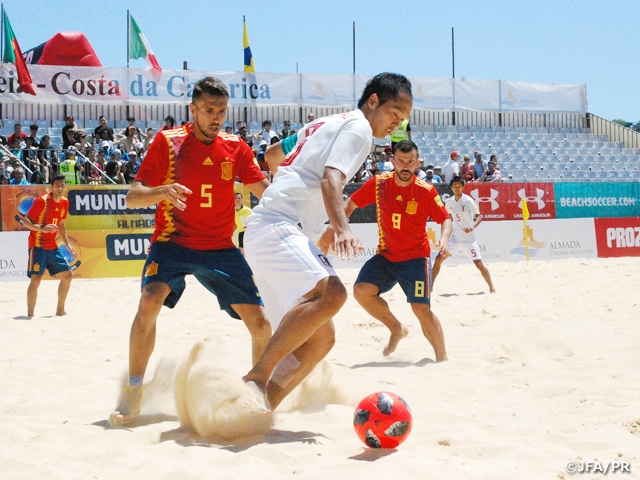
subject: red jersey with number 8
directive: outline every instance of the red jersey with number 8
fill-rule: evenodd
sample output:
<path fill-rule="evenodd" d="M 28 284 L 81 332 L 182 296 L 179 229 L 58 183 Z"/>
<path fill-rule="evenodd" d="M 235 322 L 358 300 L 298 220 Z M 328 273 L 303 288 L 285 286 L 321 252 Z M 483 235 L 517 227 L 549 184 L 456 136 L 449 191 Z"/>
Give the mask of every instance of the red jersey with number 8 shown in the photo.
<path fill-rule="evenodd" d="M 151 242 L 170 242 L 197 250 L 215 250 L 235 247 L 232 241 L 235 221 L 234 184 L 236 178 L 246 185 L 262 181 L 265 177 L 254 160 L 253 153 L 246 143 L 237 136 L 221 132 L 210 145 L 201 142 L 191 133 L 191 122 L 179 128 L 159 132 L 152 142 L 136 176 L 137 180 L 150 187 L 178 183 L 190 189 L 192 193 L 186 196 L 186 209 L 182 212 L 165 200 L 158 204 L 155 219 L 155 230 Z"/>

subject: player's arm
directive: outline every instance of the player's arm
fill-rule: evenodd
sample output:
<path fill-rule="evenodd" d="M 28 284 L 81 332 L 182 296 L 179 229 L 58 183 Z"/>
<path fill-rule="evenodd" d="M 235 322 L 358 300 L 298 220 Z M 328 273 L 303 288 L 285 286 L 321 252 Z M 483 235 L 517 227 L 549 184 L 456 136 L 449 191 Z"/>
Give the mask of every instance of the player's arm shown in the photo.
<path fill-rule="evenodd" d="M 483 216 L 481 214 L 477 213 L 478 214 L 475 214 L 473 218 L 474 222 L 474 224 L 473 229 L 475 230 L 483 220 Z"/>
<path fill-rule="evenodd" d="M 321 251 L 326 255 L 327 255 L 330 249 L 334 248 L 335 231 L 330 224 L 316 244 Z M 348 220 L 355 209 L 359 207 L 349 198 L 344 201 L 344 206 L 345 214 Z"/>
<path fill-rule="evenodd" d="M 66 230 L 66 225 L 65 220 L 60 220 L 58 224 L 58 233 L 62 240 L 65 245 L 68 249 L 73 255 L 74 257 L 78 256 L 72 244 L 69 242 Z"/>
<path fill-rule="evenodd" d="M 166 200 L 180 210 L 184 210 L 186 206 L 187 195 L 193 192 L 183 185 L 176 183 L 151 187 L 135 179 L 126 197 L 126 203 L 128 208 L 146 208 Z"/>
<path fill-rule="evenodd" d="M 253 195 L 255 195 L 260 200 L 265 190 L 271 183 L 266 178 L 261 181 L 254 183 L 245 185 Z"/>
<path fill-rule="evenodd" d="M 342 183 L 346 177 L 341 171 L 331 167 L 326 167 L 323 176 L 321 183 L 321 187 L 325 208 L 329 218 L 330 226 L 334 229 L 336 236 L 335 247 L 337 255 L 342 259 L 346 258 L 350 259 L 359 254 L 359 251 L 364 249 L 360 241 L 351 231 L 345 209 L 342 193 Z"/>
<path fill-rule="evenodd" d="M 297 132 L 295 134 L 275 144 L 268 147 L 265 153 L 265 160 L 271 173 L 275 174 L 278 168 L 284 161 L 287 155 L 293 148 L 297 142 Z"/>
<path fill-rule="evenodd" d="M 58 227 L 54 224 L 42 225 L 34 223 L 28 215 L 21 218 L 23 225 L 30 230 L 36 231 L 38 232 L 49 233 L 57 231 Z"/>
<path fill-rule="evenodd" d="M 448 253 L 448 244 L 452 234 L 452 227 L 453 223 L 450 217 L 445 219 L 441 225 L 441 231 L 439 243 L 440 247 L 440 254 L 446 257 Z"/>

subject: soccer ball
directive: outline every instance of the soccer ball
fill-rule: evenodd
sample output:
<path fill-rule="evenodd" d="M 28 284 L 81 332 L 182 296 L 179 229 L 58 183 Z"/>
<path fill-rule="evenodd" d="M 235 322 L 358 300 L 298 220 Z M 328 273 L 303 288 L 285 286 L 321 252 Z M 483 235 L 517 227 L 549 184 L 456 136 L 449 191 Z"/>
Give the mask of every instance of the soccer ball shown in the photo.
<path fill-rule="evenodd" d="M 390 392 L 377 392 L 366 397 L 357 405 L 354 415 L 354 428 L 358 437 L 370 448 L 395 448 L 405 440 L 411 431 L 412 423 L 412 415 L 408 404 L 399 396 Z"/>

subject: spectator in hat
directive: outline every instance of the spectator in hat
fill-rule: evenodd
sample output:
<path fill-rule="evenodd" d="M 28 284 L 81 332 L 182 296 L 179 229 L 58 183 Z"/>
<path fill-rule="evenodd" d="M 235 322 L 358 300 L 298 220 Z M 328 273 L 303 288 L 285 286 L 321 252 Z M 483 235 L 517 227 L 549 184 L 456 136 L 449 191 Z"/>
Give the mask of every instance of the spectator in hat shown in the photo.
<path fill-rule="evenodd" d="M 117 140 L 121 140 L 127 137 L 127 132 L 130 128 L 134 127 L 134 136 L 136 139 L 136 141 L 142 141 L 145 137 L 141 130 L 134 124 L 136 120 L 134 116 L 127 116 L 128 126 L 121 130 L 117 135 Z"/>
<path fill-rule="evenodd" d="M 457 151 L 452 151 L 450 154 L 450 158 L 448 162 L 442 167 L 441 171 L 444 182 L 449 183 L 454 177 L 459 175 L 460 167 L 458 163 L 459 155 Z"/>
<path fill-rule="evenodd" d="M 442 182 L 442 178 L 434 173 L 434 170 L 432 165 L 430 165 L 431 168 L 427 168 L 426 172 L 426 176 L 424 180 L 429 183 L 440 183 Z"/>
<path fill-rule="evenodd" d="M 67 135 L 68 130 L 77 130 L 77 126 L 75 123 L 74 117 L 72 116 L 67 116 L 66 120 L 66 124 L 62 129 L 61 135 L 63 140 L 63 149 L 67 149 L 70 144 L 65 144 L 67 140 L 68 136 Z"/>
<path fill-rule="evenodd" d="M 478 151 L 475 151 L 474 154 L 475 161 L 472 166 L 473 166 L 474 170 L 475 177 L 478 179 L 482 177 L 488 165 L 482 158 L 482 152 Z"/>

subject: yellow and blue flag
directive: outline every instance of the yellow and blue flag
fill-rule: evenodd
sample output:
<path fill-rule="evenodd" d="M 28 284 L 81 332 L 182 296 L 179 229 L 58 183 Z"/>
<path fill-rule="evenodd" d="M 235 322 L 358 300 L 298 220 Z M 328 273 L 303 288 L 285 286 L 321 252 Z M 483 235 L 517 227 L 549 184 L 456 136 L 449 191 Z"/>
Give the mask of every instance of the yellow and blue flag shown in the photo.
<path fill-rule="evenodd" d="M 243 36 L 244 60 L 244 72 L 251 72 L 255 73 L 255 69 L 254 62 L 249 43 L 246 25 L 246 21 L 244 17 L 243 18 L 244 33 Z"/>

